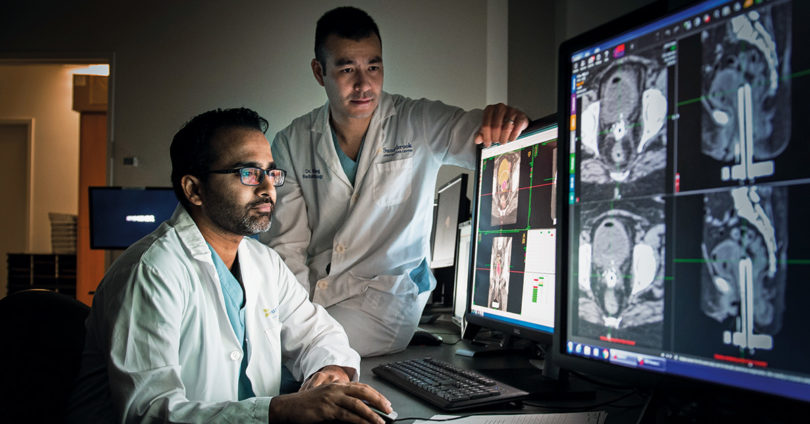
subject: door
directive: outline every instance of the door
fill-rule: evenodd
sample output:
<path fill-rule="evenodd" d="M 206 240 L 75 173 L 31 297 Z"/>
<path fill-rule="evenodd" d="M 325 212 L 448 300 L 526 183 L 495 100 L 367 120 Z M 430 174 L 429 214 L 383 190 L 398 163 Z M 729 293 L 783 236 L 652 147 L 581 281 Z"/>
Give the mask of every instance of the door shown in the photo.
<path fill-rule="evenodd" d="M 3 194 L 4 207 L 0 207 L 0 252 L 2 256 L 0 262 L 0 298 L 5 297 L 7 293 L 8 276 L 7 259 L 7 253 L 25 253 L 27 249 L 28 235 L 28 162 L 29 123 L 16 123 L 0 122 L 0 190 Z"/>

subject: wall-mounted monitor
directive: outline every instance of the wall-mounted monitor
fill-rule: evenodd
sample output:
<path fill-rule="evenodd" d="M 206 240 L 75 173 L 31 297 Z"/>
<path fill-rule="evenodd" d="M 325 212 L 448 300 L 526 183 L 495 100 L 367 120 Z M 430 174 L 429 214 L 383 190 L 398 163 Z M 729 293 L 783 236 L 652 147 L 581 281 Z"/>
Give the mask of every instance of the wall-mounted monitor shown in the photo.
<path fill-rule="evenodd" d="M 164 187 L 131 188 L 123 187 L 104 187 L 89 187 L 90 236 L 92 249 L 125 249 L 130 245 L 154 230 L 164 221 L 170 218 L 178 203 L 172 188 Z"/>

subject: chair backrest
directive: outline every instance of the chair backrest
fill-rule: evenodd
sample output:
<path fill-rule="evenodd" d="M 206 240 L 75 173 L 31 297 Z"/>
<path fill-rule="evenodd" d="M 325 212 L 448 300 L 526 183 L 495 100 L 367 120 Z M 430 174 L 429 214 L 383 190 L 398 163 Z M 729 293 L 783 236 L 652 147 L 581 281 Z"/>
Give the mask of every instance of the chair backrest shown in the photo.
<path fill-rule="evenodd" d="M 90 308 L 82 303 L 68 296 L 51 291 L 33 289 L 13 293 L 0 300 L 0 380 L 0 422 L 6 423 L 61 422 L 66 402 L 79 369 L 85 336 L 85 324 Z"/>

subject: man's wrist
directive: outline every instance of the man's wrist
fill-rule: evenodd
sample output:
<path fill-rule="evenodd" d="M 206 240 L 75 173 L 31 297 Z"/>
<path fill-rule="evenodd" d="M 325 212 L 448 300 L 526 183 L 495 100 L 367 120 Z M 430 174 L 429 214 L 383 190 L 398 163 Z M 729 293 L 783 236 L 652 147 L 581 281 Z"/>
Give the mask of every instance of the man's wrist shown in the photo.
<path fill-rule="evenodd" d="M 271 398 L 268 409 L 268 423 L 280 424 L 284 424 L 288 421 L 285 416 L 284 412 L 285 406 L 284 407 L 285 399 L 286 395 L 278 395 Z"/>
<path fill-rule="evenodd" d="M 346 377 L 347 381 L 351 381 L 356 371 L 352 368 L 344 367 L 337 365 L 327 365 L 320 369 L 319 372 L 323 372 L 328 373 L 341 377 Z"/>

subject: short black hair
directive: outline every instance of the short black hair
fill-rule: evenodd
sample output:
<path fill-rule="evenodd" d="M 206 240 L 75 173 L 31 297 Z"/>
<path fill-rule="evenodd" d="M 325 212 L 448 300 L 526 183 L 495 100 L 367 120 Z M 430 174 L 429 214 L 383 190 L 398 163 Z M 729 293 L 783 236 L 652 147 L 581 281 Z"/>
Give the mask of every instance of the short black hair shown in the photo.
<path fill-rule="evenodd" d="M 230 109 L 218 109 L 209 111 L 196 116 L 186 123 L 174 136 L 170 148 L 170 154 L 172 166 L 171 179 L 172 187 L 179 202 L 188 209 L 189 205 L 181 184 L 182 177 L 186 175 L 192 175 L 203 181 L 207 180 L 209 168 L 214 161 L 217 153 L 212 148 L 212 142 L 216 134 L 223 129 L 232 128 L 241 128 L 254 129 L 265 133 L 269 126 L 268 121 L 252 110 L 247 108 L 232 108 Z"/>
<path fill-rule="evenodd" d="M 320 63 L 324 73 L 326 72 L 326 54 L 324 46 L 326 39 L 331 35 L 358 41 L 372 35 L 376 35 L 381 43 L 381 39 L 378 27 L 374 20 L 364 11 L 354 7 L 339 7 L 326 12 L 317 22 L 315 38 L 315 54 L 316 60 Z"/>

